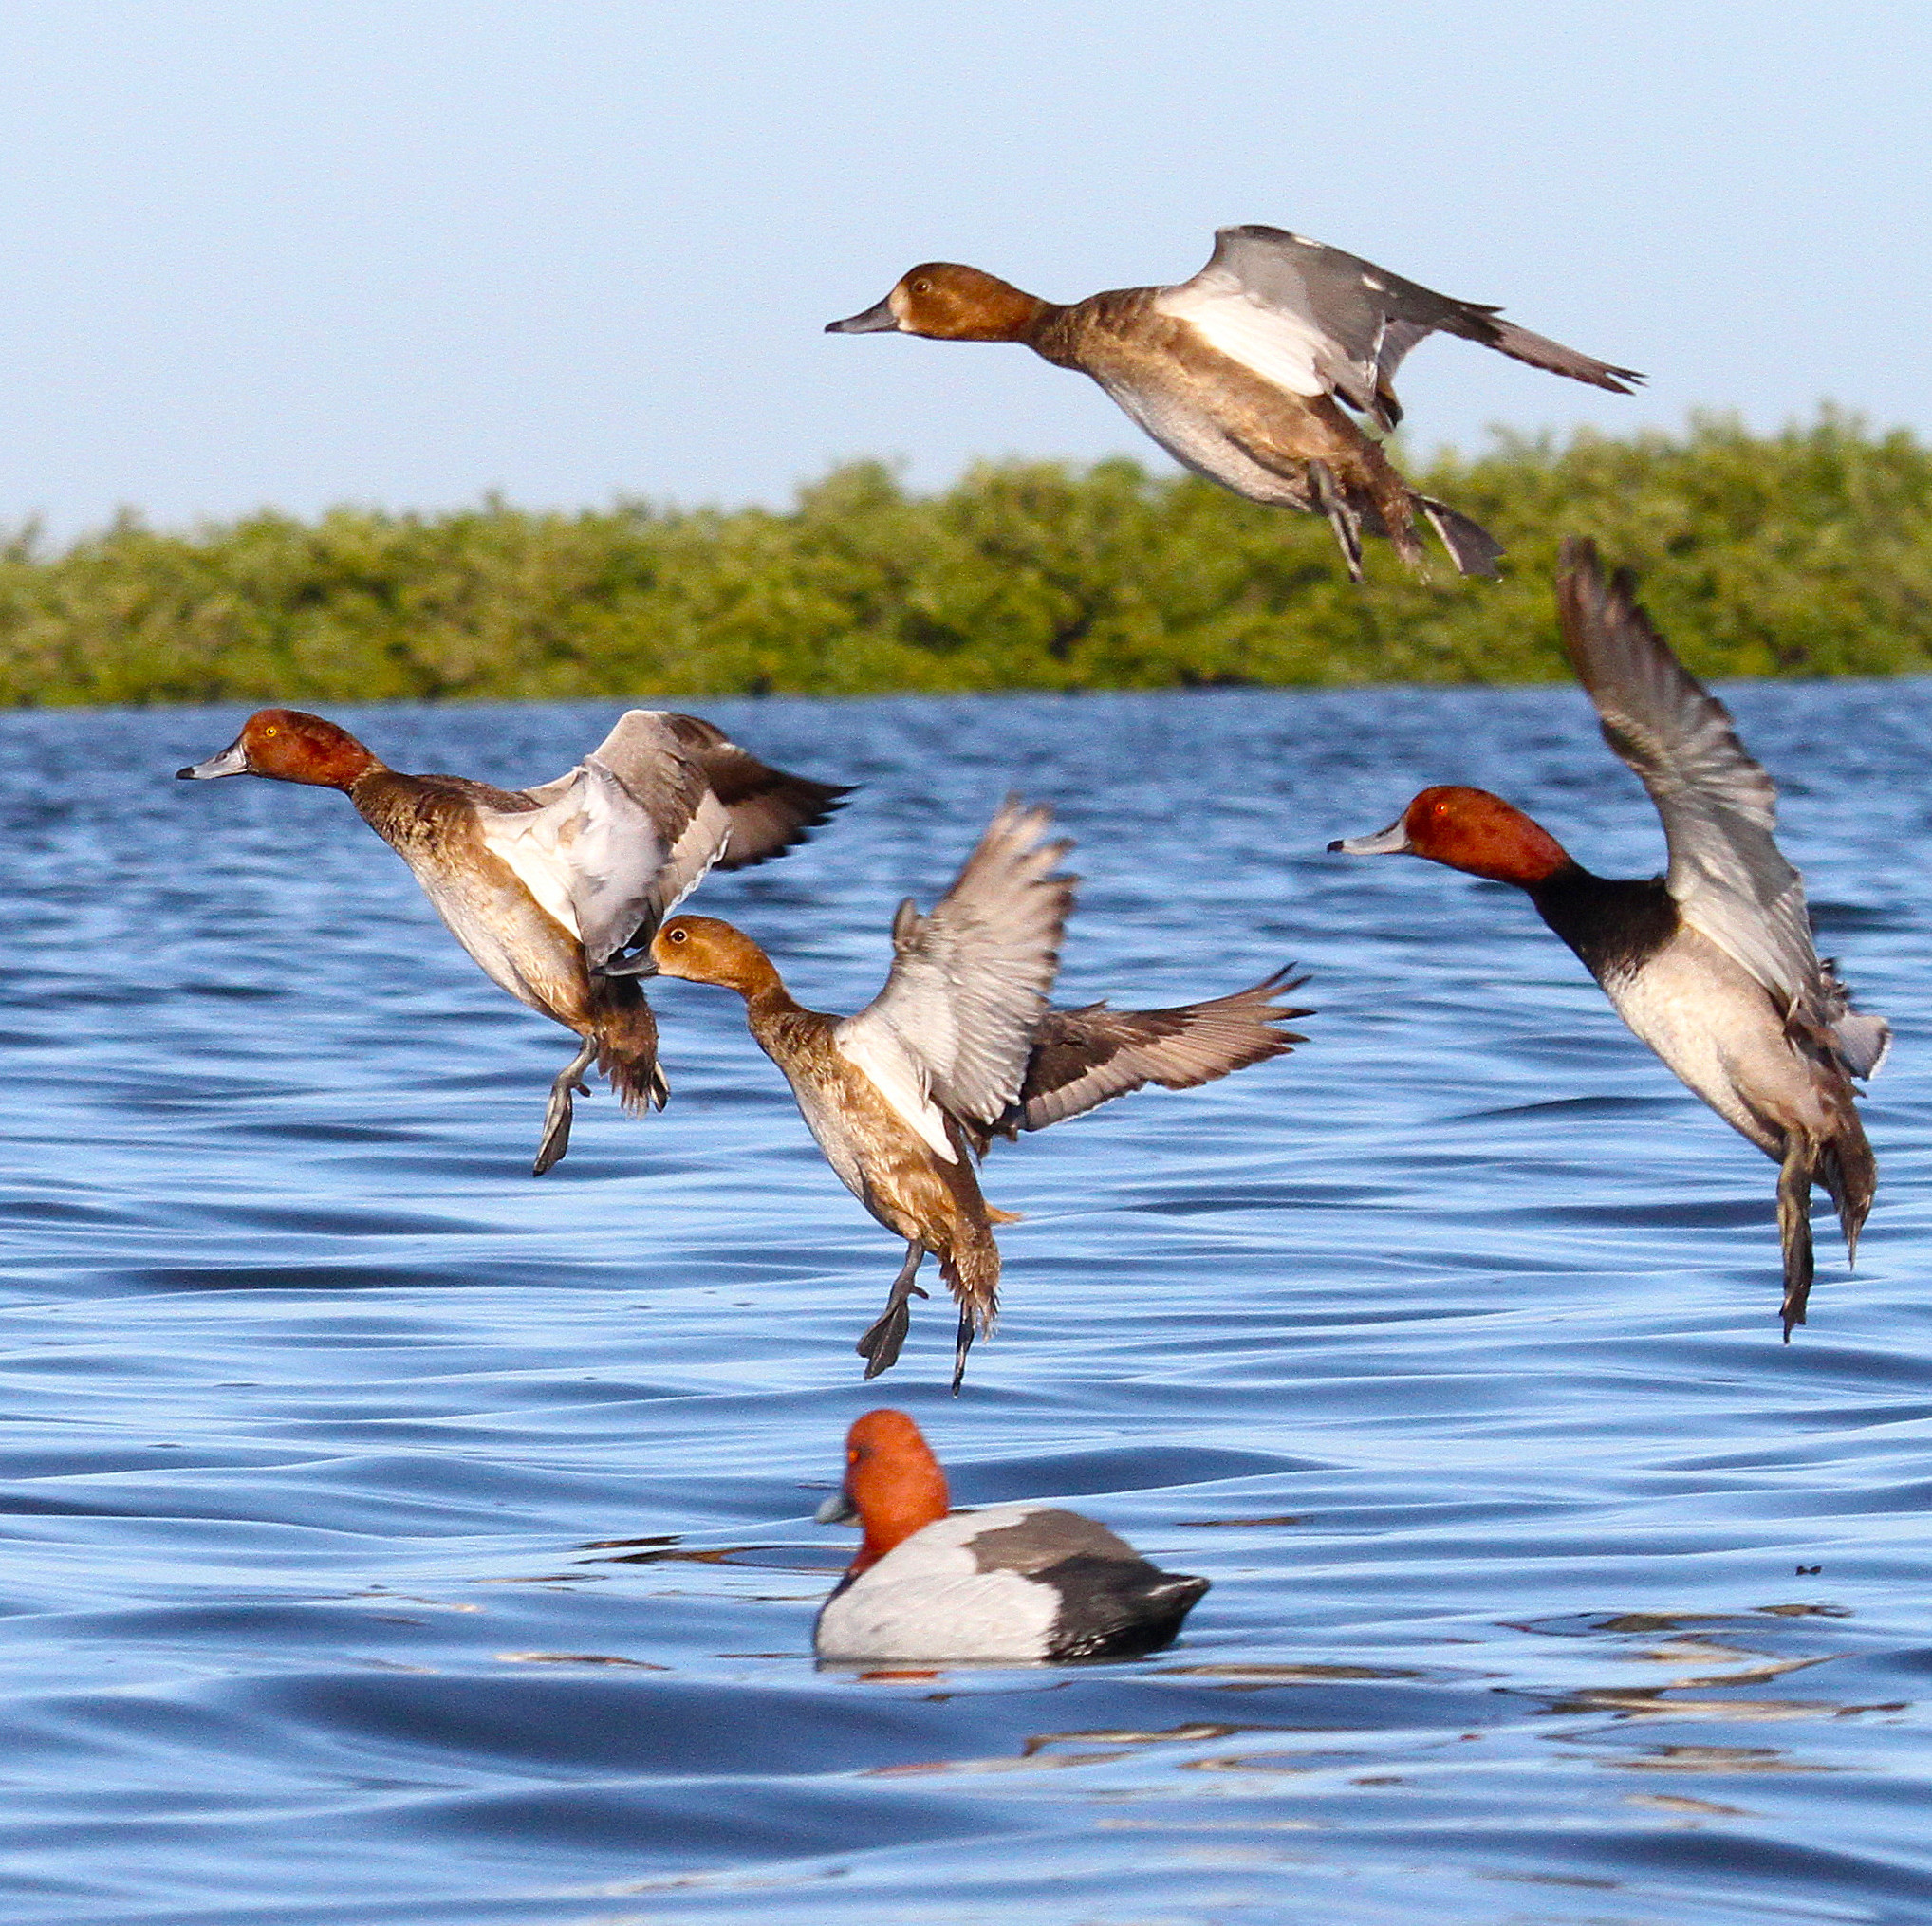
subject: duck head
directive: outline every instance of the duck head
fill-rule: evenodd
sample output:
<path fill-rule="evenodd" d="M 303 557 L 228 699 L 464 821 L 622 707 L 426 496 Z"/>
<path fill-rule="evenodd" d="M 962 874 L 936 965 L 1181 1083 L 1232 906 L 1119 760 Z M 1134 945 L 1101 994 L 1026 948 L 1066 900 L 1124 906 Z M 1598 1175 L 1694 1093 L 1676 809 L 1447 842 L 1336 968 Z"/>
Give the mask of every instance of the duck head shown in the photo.
<path fill-rule="evenodd" d="M 861 1523 L 865 1535 L 849 1569 L 856 1575 L 918 1531 L 947 1515 L 951 1505 L 945 1476 L 914 1420 L 904 1411 L 880 1407 L 858 1417 L 847 1434 L 845 1479 L 840 1492 L 821 1506 L 816 1515 L 818 1523 Z"/>
<path fill-rule="evenodd" d="M 908 271 L 882 301 L 859 314 L 827 324 L 826 332 L 851 333 L 896 331 L 931 338 L 976 341 L 1021 340 L 1048 305 L 991 274 L 957 263 L 925 263 Z"/>
<path fill-rule="evenodd" d="M 757 943 L 734 926 L 719 919 L 698 916 L 678 916 L 668 920 L 651 940 L 650 954 L 659 974 L 731 989 L 749 998 L 762 991 L 781 987 L 777 972 Z"/>
<path fill-rule="evenodd" d="M 177 770 L 177 779 L 208 780 L 244 774 L 347 790 L 363 774 L 381 766 L 376 757 L 347 731 L 319 716 L 288 709 L 265 709 L 251 716 L 232 744 L 217 755 Z"/>
<path fill-rule="evenodd" d="M 1421 791 L 1395 824 L 1376 834 L 1332 841 L 1328 852 L 1354 854 L 1409 853 L 1480 877 L 1531 889 L 1573 865 L 1572 859 L 1548 832 L 1514 806 L 1485 789 L 1444 785 Z"/>

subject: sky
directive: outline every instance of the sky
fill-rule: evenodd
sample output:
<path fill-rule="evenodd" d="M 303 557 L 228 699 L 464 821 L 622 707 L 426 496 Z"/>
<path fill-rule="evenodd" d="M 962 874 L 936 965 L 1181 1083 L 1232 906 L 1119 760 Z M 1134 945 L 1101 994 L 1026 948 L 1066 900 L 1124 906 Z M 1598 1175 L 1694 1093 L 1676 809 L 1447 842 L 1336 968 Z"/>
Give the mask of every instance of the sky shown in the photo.
<path fill-rule="evenodd" d="M 1077 4 L 541 0 L 0 0 L 0 528 L 34 519 L 64 542 L 128 509 L 164 528 L 273 508 L 307 516 L 339 503 L 437 511 L 496 493 L 529 508 L 604 507 L 618 498 L 780 505 L 839 460 L 878 455 L 932 489 L 979 456 L 1162 457 L 1091 384 L 1016 347 L 824 335 L 823 323 L 871 305 L 916 260 L 963 259 L 1050 298 L 1186 278 L 1205 261 L 1217 225 L 1268 221 L 1328 241 L 1652 378 L 1639 398 L 1612 398 L 1440 336 L 1412 355 L 1401 382 L 1411 449 L 1480 448 L 1496 423 L 1522 432 L 1681 427 L 1691 409 L 1722 409 L 1768 431 L 1833 401 L 1881 425 L 1932 433 L 1932 9 L 1911 5 L 1566 4 L 1561 0 L 1349 9 L 1302 4 Z"/>

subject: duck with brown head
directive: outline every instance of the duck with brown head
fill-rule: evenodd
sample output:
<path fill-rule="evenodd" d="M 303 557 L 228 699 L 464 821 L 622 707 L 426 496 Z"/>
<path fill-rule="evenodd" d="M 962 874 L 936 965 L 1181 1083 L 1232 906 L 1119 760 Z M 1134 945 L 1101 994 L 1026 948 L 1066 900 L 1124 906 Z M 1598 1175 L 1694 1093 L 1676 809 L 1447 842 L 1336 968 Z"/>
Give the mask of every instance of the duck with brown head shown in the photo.
<path fill-rule="evenodd" d="M 785 1074 L 806 1122 L 837 1176 L 880 1223 L 905 1240 L 906 1253 L 882 1315 L 857 1343 L 868 1379 L 890 1367 L 902 1348 L 922 1258 L 934 1254 L 959 1307 L 953 1388 L 959 1389 L 971 1343 L 994 1321 L 1001 1264 L 992 1227 L 1013 1218 L 985 1203 L 973 1162 L 994 1137 L 1037 1130 L 1152 1083 L 1183 1090 L 1287 1052 L 1302 1038 L 1284 1024 L 1310 1011 L 1274 1000 L 1301 980 L 1282 971 L 1235 994 L 1160 1010 L 1113 1010 L 1104 1003 L 1065 1010 L 1047 1004 L 1075 880 L 1053 871 L 1067 843 L 1043 843 L 1049 814 L 1010 802 L 994 821 L 945 897 L 928 917 L 902 902 L 892 923 L 895 958 L 885 988 L 864 1012 L 843 1019 L 802 1009 L 758 944 L 733 926 L 706 917 L 676 916 L 659 929 L 650 951 L 660 974 L 731 989 L 744 998 L 751 1033 Z"/>
<path fill-rule="evenodd" d="M 1273 227 L 1250 225 L 1219 230 L 1213 257 L 1189 282 L 1105 291 L 1063 306 L 1043 300 L 976 269 L 938 261 L 912 268 L 875 306 L 827 326 L 833 333 L 900 332 L 939 340 L 1022 343 L 1053 363 L 1086 373 L 1176 460 L 1246 498 L 1328 516 L 1353 580 L 1362 580 L 1362 535 L 1385 534 L 1410 567 L 1427 574 L 1417 517 L 1433 526 L 1462 574 L 1495 575 L 1501 546 L 1470 519 L 1410 488 L 1380 446 L 1343 413 L 1351 409 L 1381 430 L 1393 430 L 1403 416 L 1391 383 L 1405 354 L 1432 332 L 1450 332 L 1545 370 L 1621 394 L 1643 378 L 1631 370 L 1597 361 L 1501 319 L 1498 309 L 1444 296 L 1349 254 Z"/>
<path fill-rule="evenodd" d="M 1876 1191 L 1876 1167 L 1858 1115 L 1852 1080 L 1876 1073 L 1889 1046 L 1889 1026 L 1851 1008 L 1848 991 L 1814 949 L 1801 880 L 1774 843 L 1775 787 L 1739 742 L 1728 712 L 1684 670 L 1638 605 L 1627 571 L 1606 582 L 1589 543 L 1566 542 L 1557 593 L 1565 649 L 1599 713 L 1606 740 L 1644 782 L 1663 818 L 1669 852 L 1668 873 L 1651 880 L 1605 879 L 1583 869 L 1545 829 L 1504 800 L 1477 787 L 1441 787 L 1422 790 L 1387 830 L 1329 843 L 1330 850 L 1358 855 L 1406 853 L 1519 888 L 1589 970 L 1631 1029 L 1718 1114 L 1779 1164 L 1778 1211 L 1784 1263 L 1783 1336 L 1803 1321 L 1815 1268 L 1808 1208 L 1814 1184 L 1835 1201 L 1850 1258 Z"/>
<path fill-rule="evenodd" d="M 668 1090 L 658 1059 L 656 1022 L 635 978 L 650 972 L 644 947 L 663 918 L 713 866 L 738 869 L 784 853 L 838 806 L 846 790 L 766 767 L 701 719 L 666 712 L 629 711 L 574 770 L 548 783 L 515 791 L 456 776 L 398 773 L 338 724 L 296 710 L 268 709 L 251 715 L 228 750 L 176 772 L 185 780 L 247 775 L 339 789 L 410 867 L 444 922 L 485 973 L 520 1001 L 579 1034 L 583 1047 L 553 1083 L 534 1169 L 541 1176 L 566 1153 L 579 1080 L 595 1061 L 630 1111 L 663 1105 Z"/>
<path fill-rule="evenodd" d="M 850 1663 L 1056 1662 L 1142 1656 L 1169 1644 L 1210 1584 L 1205 1578 L 1161 1570 L 1096 1520 L 1055 1507 L 1021 1503 L 953 1513 L 945 1475 L 913 1419 L 903 1412 L 883 1407 L 863 1415 L 849 1429 L 842 1491 L 818 1509 L 819 1523 L 861 1523 L 865 1536 L 841 1583 L 819 1615 L 813 1640 L 820 1658 Z"/>

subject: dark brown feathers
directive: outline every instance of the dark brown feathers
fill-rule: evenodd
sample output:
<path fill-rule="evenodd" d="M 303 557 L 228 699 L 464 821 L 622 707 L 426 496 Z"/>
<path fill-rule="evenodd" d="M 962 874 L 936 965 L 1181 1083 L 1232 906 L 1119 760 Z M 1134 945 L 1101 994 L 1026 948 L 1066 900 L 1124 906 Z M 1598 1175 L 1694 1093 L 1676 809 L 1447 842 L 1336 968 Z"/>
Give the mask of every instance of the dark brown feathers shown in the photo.
<path fill-rule="evenodd" d="M 1079 1114 L 1155 1082 L 1169 1089 L 1193 1088 L 1288 1051 L 1307 1038 L 1280 1026 L 1314 1011 L 1274 1001 L 1308 980 L 1288 967 L 1248 989 L 1216 999 L 1153 1010 L 1115 1010 L 1104 1002 L 1073 1009 L 1049 1009 L 1036 1028 L 1034 1044 L 1019 1097 L 990 1128 L 974 1130 L 975 1148 L 983 1154 L 993 1136 L 1016 1137 Z"/>

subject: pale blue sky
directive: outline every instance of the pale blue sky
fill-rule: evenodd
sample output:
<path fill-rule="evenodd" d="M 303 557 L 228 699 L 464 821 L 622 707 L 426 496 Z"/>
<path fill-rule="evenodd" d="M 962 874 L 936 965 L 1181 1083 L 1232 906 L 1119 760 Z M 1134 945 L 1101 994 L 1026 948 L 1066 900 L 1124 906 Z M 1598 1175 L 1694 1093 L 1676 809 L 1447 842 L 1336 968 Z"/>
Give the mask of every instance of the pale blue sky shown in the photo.
<path fill-rule="evenodd" d="M 1365 9 L 1269 4 L 606 4 L 594 0 L 0 0 L 0 523 L 38 514 L 65 536 L 131 505 L 163 527 L 273 505 L 307 514 L 339 500 L 436 509 L 496 490 L 529 506 L 603 505 L 614 497 L 776 502 L 844 456 L 904 457 L 917 484 L 940 484 L 975 454 L 1161 455 L 1088 384 L 1015 349 L 822 335 L 823 322 L 872 304 L 918 258 L 963 258 L 1052 298 L 1189 275 L 1219 223 L 1291 225 L 1653 377 L 1642 398 L 1622 401 L 1442 339 L 1417 352 L 1402 384 L 1414 443 L 1479 445 L 1487 426 L 1679 425 L 1692 407 L 1728 408 L 1771 428 L 1830 398 L 1884 423 L 1930 430 L 1932 9 L 1922 6 L 1450 4 Z"/>

